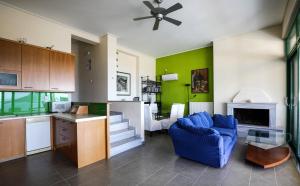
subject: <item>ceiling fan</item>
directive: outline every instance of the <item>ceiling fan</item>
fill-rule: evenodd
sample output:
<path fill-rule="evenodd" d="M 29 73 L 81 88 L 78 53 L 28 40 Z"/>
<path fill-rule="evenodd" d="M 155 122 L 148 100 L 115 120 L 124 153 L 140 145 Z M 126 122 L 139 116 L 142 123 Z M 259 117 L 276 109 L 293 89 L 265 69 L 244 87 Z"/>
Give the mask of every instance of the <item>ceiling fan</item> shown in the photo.
<path fill-rule="evenodd" d="M 154 2 L 158 4 L 158 7 L 155 8 L 149 1 L 143 1 L 144 4 L 151 10 L 150 12 L 151 16 L 147 16 L 133 19 L 135 21 L 143 20 L 144 19 L 154 18 L 156 19 L 155 22 L 153 29 L 154 30 L 158 30 L 160 22 L 160 21 L 164 20 L 169 22 L 178 26 L 181 25 L 182 22 L 166 16 L 172 12 L 176 11 L 184 7 L 179 3 L 177 3 L 169 8 L 166 9 L 159 6 L 164 1 L 162 0 L 154 0 Z"/>

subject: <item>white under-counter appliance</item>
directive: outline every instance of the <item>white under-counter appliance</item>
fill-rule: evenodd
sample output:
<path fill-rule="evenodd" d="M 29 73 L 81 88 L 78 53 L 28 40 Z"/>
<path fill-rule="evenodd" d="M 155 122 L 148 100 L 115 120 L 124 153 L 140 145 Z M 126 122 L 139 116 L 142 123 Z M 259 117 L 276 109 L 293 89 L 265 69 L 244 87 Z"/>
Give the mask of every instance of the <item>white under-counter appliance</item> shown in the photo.
<path fill-rule="evenodd" d="M 48 116 L 40 116 L 42 117 L 37 117 L 27 118 L 26 121 L 26 154 L 29 155 L 46 151 L 51 150 L 51 132 L 50 123 L 50 117 Z"/>

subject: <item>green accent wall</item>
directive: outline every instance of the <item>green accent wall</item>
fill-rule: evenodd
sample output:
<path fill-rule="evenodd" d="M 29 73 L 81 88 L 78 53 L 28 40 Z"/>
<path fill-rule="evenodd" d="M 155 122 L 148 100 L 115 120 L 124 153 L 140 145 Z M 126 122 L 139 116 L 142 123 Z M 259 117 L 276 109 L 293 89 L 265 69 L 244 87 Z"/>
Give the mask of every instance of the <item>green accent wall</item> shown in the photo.
<path fill-rule="evenodd" d="M 188 111 L 188 97 L 187 88 L 184 84 L 191 84 L 191 71 L 197 69 L 209 68 L 208 69 L 209 80 L 208 84 L 209 88 L 209 93 L 202 93 L 192 94 L 190 86 L 189 89 L 191 102 L 213 102 L 213 47 L 208 47 L 181 53 L 156 59 L 156 74 L 158 78 L 165 73 L 165 69 L 167 69 L 167 74 L 177 73 L 179 79 L 176 81 L 162 81 L 162 92 L 161 96 L 162 108 L 162 112 L 166 113 L 170 112 L 171 106 L 174 103 L 185 103 L 185 115 Z"/>
<path fill-rule="evenodd" d="M 68 101 L 69 97 L 68 94 L 64 93 L 56 93 L 36 92 L 0 92 L 0 116 L 9 115 L 18 115 L 27 114 L 42 113 L 49 112 L 49 102 L 47 101 Z"/>

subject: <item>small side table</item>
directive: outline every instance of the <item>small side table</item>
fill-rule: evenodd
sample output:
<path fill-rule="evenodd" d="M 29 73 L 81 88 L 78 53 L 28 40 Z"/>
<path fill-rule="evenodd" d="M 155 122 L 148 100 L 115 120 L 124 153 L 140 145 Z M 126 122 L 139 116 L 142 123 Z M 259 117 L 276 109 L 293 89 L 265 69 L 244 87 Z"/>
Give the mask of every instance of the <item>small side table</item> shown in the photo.
<path fill-rule="evenodd" d="M 291 152 L 289 147 L 285 146 L 287 142 L 286 138 L 289 134 L 273 130 L 261 130 L 251 129 L 248 133 L 246 140 L 248 147 L 246 156 L 246 160 L 260 166 L 264 168 L 271 168 L 279 165 L 285 162 L 290 158 Z"/>

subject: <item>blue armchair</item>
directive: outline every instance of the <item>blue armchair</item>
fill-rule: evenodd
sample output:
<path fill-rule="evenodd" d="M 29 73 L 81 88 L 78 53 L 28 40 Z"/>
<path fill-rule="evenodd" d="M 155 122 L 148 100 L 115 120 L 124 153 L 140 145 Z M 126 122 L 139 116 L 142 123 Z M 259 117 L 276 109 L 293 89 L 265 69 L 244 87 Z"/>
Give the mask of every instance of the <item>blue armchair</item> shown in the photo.
<path fill-rule="evenodd" d="M 215 115 L 212 117 L 206 112 L 199 112 L 201 113 L 196 113 L 186 118 L 181 118 L 176 121 L 169 129 L 169 133 L 172 139 L 176 154 L 182 157 L 196 161 L 213 167 L 220 168 L 224 167 L 227 163 L 230 157 L 232 151 L 236 143 L 237 139 L 237 120 L 232 116 Z"/>

